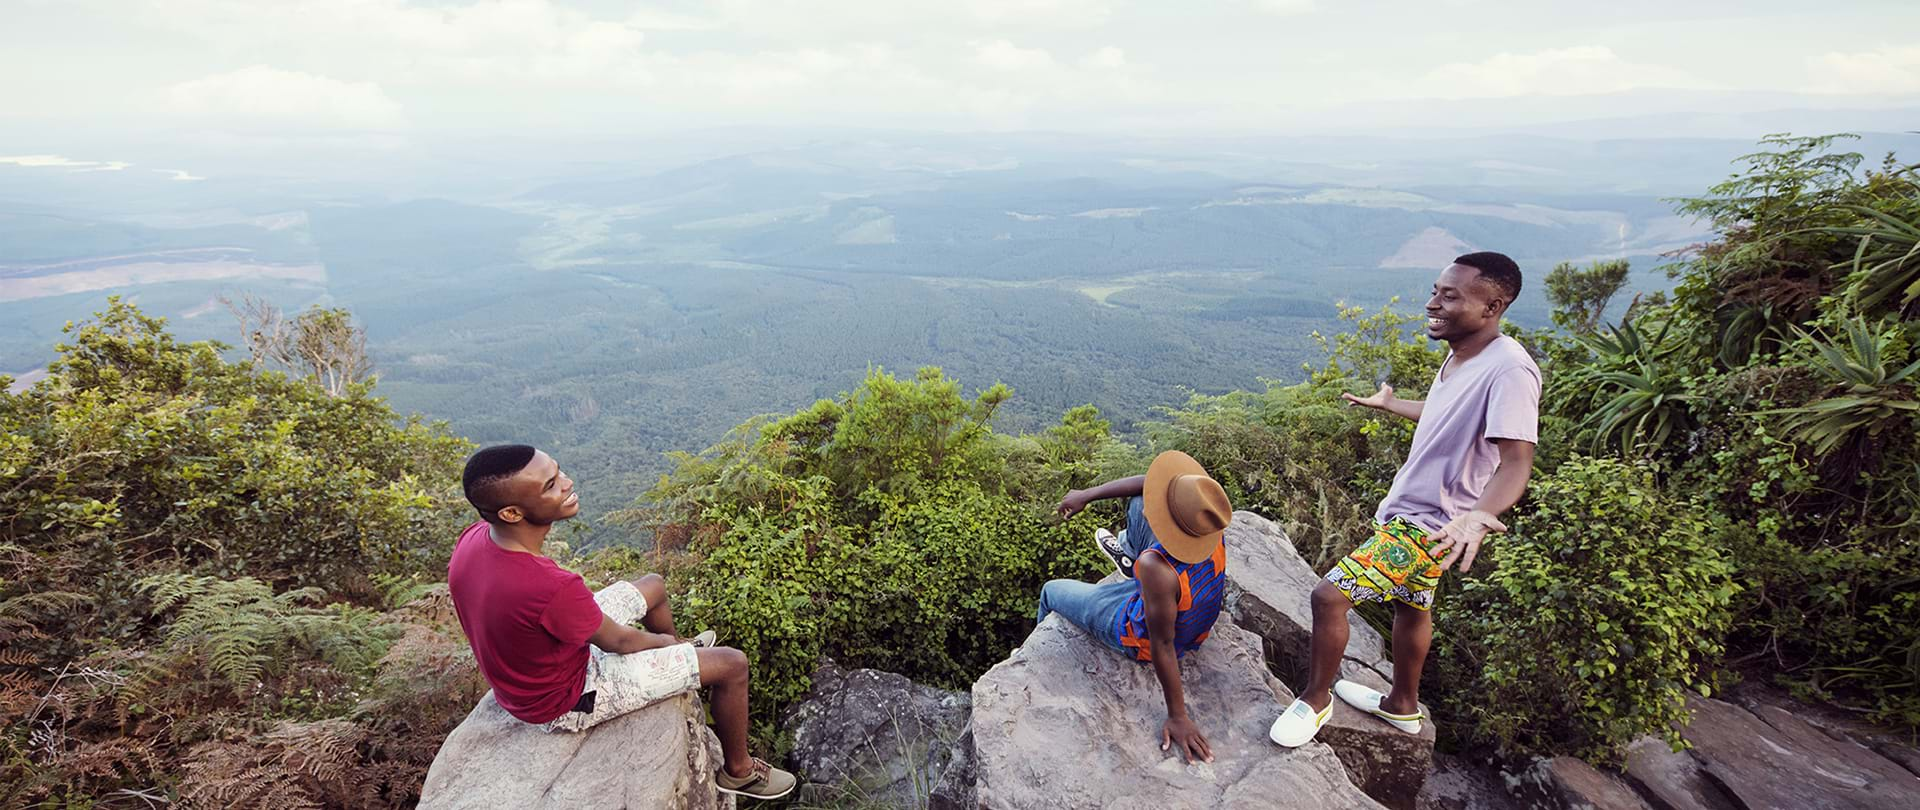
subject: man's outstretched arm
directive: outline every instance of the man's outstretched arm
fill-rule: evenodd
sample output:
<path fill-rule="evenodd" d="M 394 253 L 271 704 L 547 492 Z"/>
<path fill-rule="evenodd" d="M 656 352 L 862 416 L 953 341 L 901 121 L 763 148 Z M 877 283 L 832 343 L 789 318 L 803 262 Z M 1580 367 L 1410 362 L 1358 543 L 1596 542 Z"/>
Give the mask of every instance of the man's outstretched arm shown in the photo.
<path fill-rule="evenodd" d="M 1365 398 L 1357 397 L 1349 393 L 1342 393 L 1342 398 L 1351 404 L 1377 409 L 1417 422 L 1422 416 L 1425 401 L 1401 399 L 1395 397 L 1393 387 L 1383 382 L 1376 393 Z"/>
<path fill-rule="evenodd" d="M 1430 555 L 1439 560 L 1442 571 L 1458 560 L 1458 571 L 1467 572 L 1475 559 L 1484 536 L 1490 532 L 1505 532 L 1507 527 L 1498 517 L 1518 503 L 1524 493 L 1532 469 L 1536 446 L 1533 442 L 1511 439 L 1491 439 L 1499 450 L 1500 462 L 1473 509 L 1457 517 L 1427 538 L 1433 545 Z"/>
<path fill-rule="evenodd" d="M 1154 670 L 1163 691 L 1167 713 L 1162 732 L 1162 751 L 1177 745 L 1187 761 L 1213 761 L 1209 743 L 1187 714 L 1178 658 L 1173 642 L 1178 612 L 1178 574 L 1158 553 L 1143 555 L 1135 568 L 1142 594 Z"/>
<path fill-rule="evenodd" d="M 625 654 L 682 643 L 680 639 L 670 635 L 650 632 L 643 629 L 617 623 L 603 613 L 601 625 L 587 641 L 607 653 Z"/>
<path fill-rule="evenodd" d="M 1057 513 L 1063 518 L 1069 518 L 1081 511 L 1093 501 L 1111 498 L 1132 497 L 1142 495 L 1146 476 L 1140 475 L 1115 480 L 1084 490 L 1070 490 L 1057 508 Z"/>

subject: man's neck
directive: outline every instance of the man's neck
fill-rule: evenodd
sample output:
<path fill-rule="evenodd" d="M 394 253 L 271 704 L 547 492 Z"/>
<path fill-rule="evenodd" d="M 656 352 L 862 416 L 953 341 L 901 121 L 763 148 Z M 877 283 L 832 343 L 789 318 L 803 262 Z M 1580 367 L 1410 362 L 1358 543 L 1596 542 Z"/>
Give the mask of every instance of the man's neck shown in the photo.
<path fill-rule="evenodd" d="M 1454 340 L 1449 341 L 1449 347 L 1456 359 L 1463 362 L 1476 356 L 1502 334 L 1496 322 L 1494 327 Z"/>
<path fill-rule="evenodd" d="M 499 547 L 506 550 L 541 555 L 544 542 L 551 530 L 551 525 L 536 526 L 524 523 L 512 524 L 488 524 L 490 539 Z"/>

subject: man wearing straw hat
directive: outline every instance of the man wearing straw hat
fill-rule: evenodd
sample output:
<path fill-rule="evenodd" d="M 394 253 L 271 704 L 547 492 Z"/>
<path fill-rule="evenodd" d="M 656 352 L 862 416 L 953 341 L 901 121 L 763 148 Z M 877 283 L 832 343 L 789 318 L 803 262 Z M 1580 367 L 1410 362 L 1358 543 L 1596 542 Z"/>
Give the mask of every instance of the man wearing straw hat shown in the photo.
<path fill-rule="evenodd" d="M 1164 693 L 1167 715 L 1162 731 L 1162 751 L 1176 744 L 1189 761 L 1213 761 L 1209 743 L 1187 714 L 1178 660 L 1206 640 L 1224 602 L 1225 551 L 1221 538 L 1233 512 L 1226 493 L 1194 459 L 1176 450 L 1156 456 L 1146 475 L 1115 480 L 1090 489 L 1069 491 L 1057 509 L 1063 518 L 1073 516 L 1094 500 L 1129 497 L 1128 526 L 1118 537 L 1102 529 L 1095 533 L 1096 544 L 1127 579 L 1101 585 L 1065 579 L 1048 581 L 1040 594 L 1037 622 L 1056 612 L 1113 650 L 1152 665 Z"/>

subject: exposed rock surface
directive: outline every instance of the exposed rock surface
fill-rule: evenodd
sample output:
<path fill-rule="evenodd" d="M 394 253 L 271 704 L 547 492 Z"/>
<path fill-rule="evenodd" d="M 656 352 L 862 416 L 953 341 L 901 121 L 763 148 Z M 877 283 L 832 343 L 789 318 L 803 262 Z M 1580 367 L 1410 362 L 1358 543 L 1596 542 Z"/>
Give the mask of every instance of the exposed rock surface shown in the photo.
<path fill-rule="evenodd" d="M 1694 745 L 1691 756 L 1700 763 L 1702 772 L 1727 793 L 1739 808 L 1873 808 L 1920 807 L 1920 777 L 1871 749 L 1849 739 L 1838 739 L 1778 705 L 1757 705 L 1752 710 L 1718 700 L 1694 698 L 1688 702 L 1695 716 L 1683 735 Z"/>
<path fill-rule="evenodd" d="M 1415 801 L 1415 810 L 1526 810 L 1526 805 L 1508 795 L 1506 782 L 1496 767 L 1478 764 L 1443 754 L 1436 754 L 1433 769 L 1429 772 Z"/>
<path fill-rule="evenodd" d="M 1311 592 L 1321 579 L 1299 555 L 1284 531 L 1276 524 L 1252 512 L 1238 511 L 1226 530 L 1228 605 L 1237 623 L 1261 636 L 1268 660 L 1296 686 L 1303 686 L 1312 633 Z M 1420 735 L 1408 735 L 1335 699 L 1334 715 L 1316 738 L 1333 748 L 1345 766 L 1350 779 L 1376 800 L 1395 808 L 1412 808 L 1432 768 L 1435 733 L 1432 721 L 1424 722 Z M 1350 633 L 1341 675 L 1384 692 L 1389 688 L 1391 669 L 1382 637 L 1356 613 L 1349 610 Z"/>
<path fill-rule="evenodd" d="M 422 810 L 496 810 L 500 808 L 546 808 L 574 810 L 715 810 L 735 807 L 731 797 L 717 792 L 713 778 L 721 760 L 718 741 L 704 725 L 700 701 L 693 695 L 683 695 L 606 722 L 583 733 L 548 733 L 510 717 L 489 692 L 444 742 L 427 775 L 419 805 Z"/>
<path fill-rule="evenodd" d="M 1151 668 L 1126 659 L 1055 615 L 1040 625 L 1016 652 L 974 683 L 971 727 L 977 762 L 977 793 L 971 806 L 999 810 L 1075 808 L 1150 810 L 1173 807 L 1280 810 L 1291 808 L 1371 808 L 1380 806 L 1351 784 L 1334 752 L 1318 742 L 1290 751 L 1267 740 L 1268 727 L 1292 696 L 1264 667 L 1259 639 L 1223 615 L 1203 647 L 1183 659 L 1182 678 L 1190 714 L 1211 742 L 1215 762 L 1188 764 L 1178 752 L 1159 750 L 1164 702 Z"/>
<path fill-rule="evenodd" d="M 807 784 L 807 795 L 827 800 L 837 797 L 856 797 L 869 803 L 912 808 L 925 803 L 945 772 L 970 714 L 971 695 L 916 684 L 901 675 L 868 669 L 845 670 L 829 662 L 815 671 L 810 695 L 788 713 L 785 727 L 795 738 L 790 761 Z"/>
<path fill-rule="evenodd" d="M 1601 771 L 1577 758 L 1562 756 L 1537 761 L 1521 778 L 1522 793 L 1545 800 L 1546 806 L 1559 810 L 1651 810 L 1650 806 L 1626 781 L 1615 775 Z"/>
<path fill-rule="evenodd" d="M 948 765 L 933 788 L 927 806 L 927 810 L 965 810 L 978 806 L 977 795 L 977 758 L 970 726 L 953 745 L 950 752 Z"/>

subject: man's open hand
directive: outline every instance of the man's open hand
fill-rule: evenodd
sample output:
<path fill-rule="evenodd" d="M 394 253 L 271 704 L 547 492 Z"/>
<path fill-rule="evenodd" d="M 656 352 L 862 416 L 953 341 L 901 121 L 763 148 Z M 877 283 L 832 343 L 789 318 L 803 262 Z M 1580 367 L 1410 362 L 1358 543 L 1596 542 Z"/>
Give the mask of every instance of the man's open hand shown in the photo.
<path fill-rule="evenodd" d="M 1213 762 L 1213 757 L 1209 744 L 1198 728 L 1189 718 L 1183 717 L 1174 718 L 1170 716 L 1163 725 L 1161 750 L 1165 751 L 1176 744 L 1189 762 L 1200 761 Z"/>
<path fill-rule="evenodd" d="M 1387 410 L 1387 405 L 1395 399 L 1393 387 L 1383 382 L 1374 394 L 1364 398 L 1343 392 L 1342 396 L 1349 404 L 1363 406 L 1380 410 Z"/>
<path fill-rule="evenodd" d="M 1429 555 L 1440 560 L 1439 566 L 1443 572 L 1458 559 L 1460 572 L 1467 572 L 1475 559 L 1484 536 L 1491 532 L 1506 532 L 1507 526 L 1489 513 L 1479 510 L 1472 510 L 1458 516 L 1425 539 L 1431 544 Z"/>
<path fill-rule="evenodd" d="M 1057 514 L 1064 520 L 1072 517 L 1084 509 L 1090 501 L 1085 490 L 1070 490 L 1057 507 Z"/>

